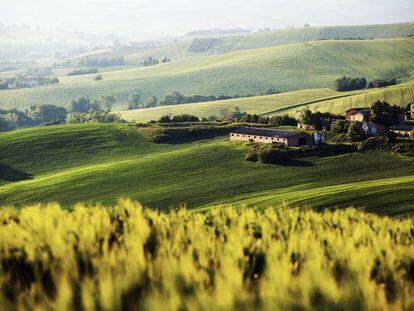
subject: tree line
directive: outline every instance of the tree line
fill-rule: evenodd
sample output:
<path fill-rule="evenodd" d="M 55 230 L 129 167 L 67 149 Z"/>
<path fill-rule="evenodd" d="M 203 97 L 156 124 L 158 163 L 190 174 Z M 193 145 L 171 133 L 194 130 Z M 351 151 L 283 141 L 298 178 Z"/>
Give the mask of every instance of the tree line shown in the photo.
<path fill-rule="evenodd" d="M 363 89 L 367 88 L 373 88 L 384 87 L 398 84 L 396 78 L 388 79 L 379 79 L 373 80 L 368 83 L 367 79 L 364 77 L 357 77 L 355 78 L 344 76 L 335 81 L 335 87 L 337 91 L 350 91 Z"/>
<path fill-rule="evenodd" d="M 67 76 L 71 76 L 82 75 L 98 73 L 98 69 L 96 68 L 88 68 L 86 69 L 76 69 L 67 73 Z"/>
<path fill-rule="evenodd" d="M 110 123 L 123 122 L 120 116 L 111 112 L 112 107 L 116 100 L 111 96 L 104 96 L 97 99 L 81 98 L 72 101 L 68 109 L 61 107 L 46 104 L 35 106 L 31 106 L 27 109 L 23 111 L 16 109 L 4 110 L 0 110 L 0 131 L 7 131 L 12 130 L 18 127 L 37 125 L 53 125 L 67 123 L 89 123 L 93 122 L 100 123 Z"/>
<path fill-rule="evenodd" d="M 141 63 L 142 66 L 146 67 L 151 66 L 158 65 L 161 62 L 156 57 L 149 56 L 149 57 L 143 59 Z M 163 63 L 171 62 L 171 59 L 164 57 L 161 61 L 162 64 Z"/>
<path fill-rule="evenodd" d="M 34 87 L 54 84 L 58 84 L 59 83 L 59 79 L 55 77 L 32 77 L 19 75 L 19 76 L 4 79 L 0 79 L 0 90 L 16 89 L 25 88 L 29 88 Z"/>
<path fill-rule="evenodd" d="M 166 95 L 163 100 L 159 100 L 156 96 L 152 96 L 146 99 L 144 99 L 139 93 L 131 94 L 128 98 L 128 110 L 138 109 L 151 108 L 151 107 L 164 106 L 194 103 L 205 102 L 218 101 L 237 98 L 242 97 L 239 95 L 235 95 L 231 96 L 227 95 L 221 95 L 217 96 L 213 95 L 199 95 L 185 96 L 179 92 L 175 91 L 170 94 Z M 245 97 L 254 96 L 252 95 L 246 95 Z"/>
<path fill-rule="evenodd" d="M 97 58 L 93 58 L 87 57 L 83 58 L 79 61 L 79 65 L 87 67 L 100 67 L 113 66 L 117 66 L 124 65 L 125 61 L 123 56 L 119 56 L 121 57 L 103 58 L 99 59 Z"/>

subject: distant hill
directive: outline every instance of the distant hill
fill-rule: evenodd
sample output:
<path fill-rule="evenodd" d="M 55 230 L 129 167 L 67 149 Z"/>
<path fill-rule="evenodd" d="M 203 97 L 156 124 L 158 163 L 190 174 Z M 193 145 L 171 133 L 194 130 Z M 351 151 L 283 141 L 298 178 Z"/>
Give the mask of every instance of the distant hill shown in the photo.
<path fill-rule="evenodd" d="M 340 26 L 310 27 L 289 28 L 270 31 L 264 31 L 247 34 L 227 36 L 216 36 L 216 42 L 210 49 L 203 51 L 205 55 L 219 54 L 248 49 L 255 49 L 260 48 L 322 40 L 340 40 L 344 39 L 357 40 L 382 39 L 398 38 L 414 36 L 414 22 L 409 23 L 372 25 Z M 193 53 L 189 53 L 188 49 L 193 43 L 193 38 L 183 38 L 177 42 L 173 43 L 151 50 L 129 55 L 130 59 L 142 58 L 151 55 L 161 58 L 166 56 L 175 59 L 191 57 Z M 214 33 L 203 34 L 210 37 L 215 35 Z"/>
<path fill-rule="evenodd" d="M 237 95 L 260 94 L 270 87 L 282 92 L 313 88 L 332 88 L 335 80 L 342 75 L 357 76 L 364 76 L 368 79 L 388 78 L 395 77 L 403 81 L 409 79 L 414 74 L 414 39 L 355 40 L 341 40 L 319 41 L 284 46 L 240 51 L 207 57 L 201 56 L 149 67 L 102 72 L 103 81 L 95 81 L 95 75 L 74 76 L 70 77 L 61 76 L 59 85 L 27 89 L 0 91 L 0 108 L 17 107 L 22 109 L 34 104 L 45 103 L 66 106 L 73 99 L 81 96 L 94 98 L 104 95 L 116 96 L 118 110 L 125 108 L 129 94 L 138 93 L 143 97 L 156 96 L 160 99 L 174 91 L 178 91 L 186 95 Z"/>
<path fill-rule="evenodd" d="M 187 36 L 202 36 L 221 35 L 226 35 L 243 34 L 247 34 L 251 32 L 251 31 L 252 30 L 239 28 L 235 29 L 226 29 L 215 28 L 211 29 L 208 29 L 192 31 L 187 33 Z"/>

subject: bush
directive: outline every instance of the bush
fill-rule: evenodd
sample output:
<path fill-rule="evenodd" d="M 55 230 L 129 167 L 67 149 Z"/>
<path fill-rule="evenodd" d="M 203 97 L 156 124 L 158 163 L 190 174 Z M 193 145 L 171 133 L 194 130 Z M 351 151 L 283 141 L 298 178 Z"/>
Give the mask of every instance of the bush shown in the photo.
<path fill-rule="evenodd" d="M 15 128 L 12 122 L 6 119 L 1 116 L 0 117 L 0 132 L 13 130 Z"/>
<path fill-rule="evenodd" d="M 273 145 L 263 145 L 259 150 L 258 156 L 261 162 L 269 164 L 277 164 L 284 163 L 290 161 L 290 156 L 287 150 L 282 147 Z"/>
<path fill-rule="evenodd" d="M 258 153 L 258 145 L 256 144 L 252 145 L 250 145 L 246 151 L 244 159 L 247 161 L 253 162 L 257 162 L 259 160 Z"/>
<path fill-rule="evenodd" d="M 355 142 L 360 141 L 363 139 L 363 135 L 361 134 L 361 130 L 357 125 L 356 123 L 350 123 L 348 127 L 347 136 L 348 140 L 351 142 Z"/>
<path fill-rule="evenodd" d="M 193 122 L 198 122 L 200 121 L 198 117 L 188 114 L 183 114 L 174 116 L 169 115 L 165 115 L 161 117 L 160 118 L 158 121 L 160 123 L 174 123 Z"/>
<path fill-rule="evenodd" d="M 331 129 L 332 132 L 341 134 L 342 133 L 347 133 L 349 125 L 349 124 L 347 121 L 343 120 L 336 120 L 332 122 Z"/>
<path fill-rule="evenodd" d="M 67 113 L 66 109 L 63 107 L 59 107 L 52 105 L 40 105 L 38 106 L 34 106 L 30 107 L 30 111 L 28 113 L 29 117 L 30 117 L 36 122 L 41 124 L 45 124 L 51 122 L 57 122 L 57 119 L 58 120 L 63 123 L 66 119 Z"/>
<path fill-rule="evenodd" d="M 343 77 L 336 80 L 335 82 L 337 91 L 350 91 L 354 90 L 363 89 L 367 86 L 367 82 L 366 78 L 363 77 L 359 78 L 360 77 L 354 78 L 343 76 Z"/>
<path fill-rule="evenodd" d="M 358 150 L 364 151 L 369 150 L 379 150 L 383 151 L 388 149 L 389 145 L 389 140 L 387 137 L 383 136 L 379 136 L 377 137 L 370 137 L 364 141 L 361 142 L 358 146 Z"/>
<path fill-rule="evenodd" d="M 390 86 L 398 84 L 396 78 L 393 78 L 389 80 L 383 79 L 385 80 L 378 79 L 380 80 L 374 80 L 370 82 L 369 81 L 368 88 L 377 88 Z"/>
<path fill-rule="evenodd" d="M 84 75 L 89 74 L 98 73 L 98 69 L 94 68 L 89 68 L 91 69 L 82 69 L 74 70 L 68 73 L 67 76 Z"/>
<path fill-rule="evenodd" d="M 160 134 L 156 135 L 156 136 L 152 138 L 152 142 L 155 143 L 165 143 L 169 142 L 173 139 L 172 136 L 165 134 Z"/>

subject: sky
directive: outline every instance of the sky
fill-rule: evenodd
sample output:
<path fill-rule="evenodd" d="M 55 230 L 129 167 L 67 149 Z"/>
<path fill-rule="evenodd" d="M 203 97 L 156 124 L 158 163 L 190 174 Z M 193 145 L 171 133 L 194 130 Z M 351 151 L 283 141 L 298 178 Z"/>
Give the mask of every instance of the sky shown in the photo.
<path fill-rule="evenodd" d="M 216 28 L 245 28 L 255 30 L 266 27 L 279 28 L 308 24 L 321 26 L 336 25 L 394 23 L 414 21 L 414 0 L 203 0 L 84 0 L 0 0 L 0 23 L 10 25 L 23 25 L 42 28 L 50 30 L 57 29 L 90 33 L 109 33 L 123 35 L 136 39 L 145 39 L 175 35 L 180 35 L 193 30 Z"/>

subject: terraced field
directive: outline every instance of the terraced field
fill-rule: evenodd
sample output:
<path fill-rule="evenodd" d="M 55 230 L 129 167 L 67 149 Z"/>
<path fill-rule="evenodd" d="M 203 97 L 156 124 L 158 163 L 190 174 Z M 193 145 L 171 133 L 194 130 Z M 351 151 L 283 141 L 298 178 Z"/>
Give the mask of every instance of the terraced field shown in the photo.
<path fill-rule="evenodd" d="M 243 160 L 243 145 L 229 142 L 226 137 L 186 143 L 164 144 L 153 144 L 146 139 L 143 133 L 139 133 L 125 125 L 88 125 L 57 126 L 23 130 L 0 134 L 0 205 L 56 201 L 68 206 L 79 201 L 113 203 L 120 197 L 130 197 L 152 207 L 166 209 L 184 204 L 193 209 L 205 209 L 214 204 L 223 204 L 234 202 L 238 205 L 253 204 L 259 208 L 284 202 L 293 203 L 300 206 L 310 204 L 317 209 L 332 206 L 347 206 L 364 207 L 371 211 L 394 216 L 404 215 L 414 212 L 414 193 L 408 190 L 414 188 L 414 159 L 378 153 L 357 153 L 350 155 L 341 154 L 323 157 L 310 157 L 282 166 L 247 162 Z"/>
<path fill-rule="evenodd" d="M 179 91 L 186 95 L 200 94 L 205 95 L 243 95 L 260 93 L 271 87 L 281 91 L 290 91 L 302 89 L 332 87 L 334 80 L 343 75 L 364 76 L 371 79 L 395 76 L 399 78 L 408 79 L 414 72 L 414 39 L 392 39 L 388 40 L 346 40 L 322 41 L 260 49 L 246 50 L 214 56 L 192 58 L 150 67 L 129 69 L 102 73 L 103 81 L 94 81 L 95 75 L 60 77 L 61 85 L 27 89 L 0 91 L 0 108 L 15 107 L 22 109 L 34 104 L 45 103 L 66 106 L 74 98 L 82 96 L 95 98 L 104 95 L 111 95 L 116 97 L 119 109 L 125 108 L 128 95 L 132 93 L 140 93 L 145 97 L 153 95 L 161 98 L 173 91 Z"/>

